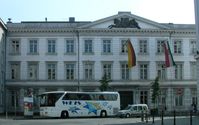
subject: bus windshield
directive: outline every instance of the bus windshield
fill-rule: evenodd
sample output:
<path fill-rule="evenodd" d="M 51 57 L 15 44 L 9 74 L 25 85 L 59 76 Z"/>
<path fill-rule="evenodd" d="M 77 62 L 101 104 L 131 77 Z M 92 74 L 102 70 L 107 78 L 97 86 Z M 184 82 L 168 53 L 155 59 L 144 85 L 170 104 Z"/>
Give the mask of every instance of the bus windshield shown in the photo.
<path fill-rule="evenodd" d="M 46 106 L 55 106 L 55 104 L 57 101 L 64 93 L 48 93 L 40 95 L 40 105 L 41 107 Z"/>

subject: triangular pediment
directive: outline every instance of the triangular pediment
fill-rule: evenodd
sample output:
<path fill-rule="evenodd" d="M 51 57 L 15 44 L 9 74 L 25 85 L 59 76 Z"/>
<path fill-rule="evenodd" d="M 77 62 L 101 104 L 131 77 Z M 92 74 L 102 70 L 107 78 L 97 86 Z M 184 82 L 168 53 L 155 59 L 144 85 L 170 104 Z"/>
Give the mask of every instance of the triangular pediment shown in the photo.
<path fill-rule="evenodd" d="M 170 28 L 166 26 L 156 22 L 134 15 L 129 12 L 118 12 L 118 14 L 105 18 L 95 21 L 92 22 L 88 24 L 84 25 L 78 28 L 81 28 L 112 28 L 129 28 L 146 29 L 168 29 Z"/>

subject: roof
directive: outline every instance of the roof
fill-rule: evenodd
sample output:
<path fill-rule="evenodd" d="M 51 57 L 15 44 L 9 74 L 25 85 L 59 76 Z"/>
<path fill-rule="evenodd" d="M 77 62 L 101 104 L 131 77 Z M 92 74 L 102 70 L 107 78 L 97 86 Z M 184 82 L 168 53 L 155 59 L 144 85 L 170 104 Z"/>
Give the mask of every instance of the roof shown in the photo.
<path fill-rule="evenodd" d="M 8 30 L 7 29 L 6 25 L 1 18 L 0 19 L 0 25 L 4 30 Z"/>
<path fill-rule="evenodd" d="M 119 20 L 123 18 L 129 18 L 129 20 L 133 19 L 138 23 L 142 30 L 143 29 L 153 29 L 172 30 L 195 30 L 195 24 L 182 24 L 164 23 L 160 23 L 141 17 L 140 17 L 136 15 L 130 13 L 132 12 L 118 12 L 118 14 L 104 18 L 92 22 L 90 21 L 23 21 L 20 23 L 16 23 L 8 22 L 7 25 L 8 30 L 13 31 L 19 31 L 38 30 L 46 31 L 49 30 L 56 30 L 58 31 L 64 29 L 62 30 L 75 29 L 108 29 L 108 26 L 113 25 L 114 25 L 114 19 L 119 19 Z M 121 28 L 114 28 L 117 29 L 123 29 Z M 129 28 L 130 29 L 136 29 L 134 28 Z M 128 28 L 122 28 L 125 29 L 129 29 Z"/>

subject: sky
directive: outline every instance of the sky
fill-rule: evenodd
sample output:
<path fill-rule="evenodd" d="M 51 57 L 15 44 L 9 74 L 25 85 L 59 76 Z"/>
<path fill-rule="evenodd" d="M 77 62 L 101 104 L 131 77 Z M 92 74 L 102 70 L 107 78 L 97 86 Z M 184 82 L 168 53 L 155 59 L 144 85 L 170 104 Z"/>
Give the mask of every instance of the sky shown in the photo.
<path fill-rule="evenodd" d="M 187 24 L 195 24 L 194 4 L 194 0 L 0 0 L 1 7 L 0 8 L 0 17 L 5 23 L 8 21 L 8 17 L 12 19 L 12 22 L 31 21 L 44 21 L 47 16 L 48 21 L 68 21 L 69 17 L 75 17 L 75 21 L 94 21 L 111 16 L 116 15 L 120 11 L 128 11 L 135 15 L 154 21 L 160 23 L 164 23 Z"/>

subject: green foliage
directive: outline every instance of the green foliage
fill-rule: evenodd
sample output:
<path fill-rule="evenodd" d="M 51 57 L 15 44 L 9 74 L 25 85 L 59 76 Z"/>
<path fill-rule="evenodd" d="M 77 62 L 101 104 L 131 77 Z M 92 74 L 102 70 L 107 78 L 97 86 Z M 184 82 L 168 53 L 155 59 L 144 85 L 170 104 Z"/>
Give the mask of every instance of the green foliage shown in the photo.
<path fill-rule="evenodd" d="M 152 93 L 152 103 L 155 103 L 159 94 L 160 89 L 159 86 L 159 77 L 156 77 L 154 82 L 152 82 L 152 87 L 151 85 Z"/>
<path fill-rule="evenodd" d="M 107 91 L 109 87 L 109 82 L 111 82 L 111 80 L 107 78 L 106 74 L 105 73 L 101 80 L 98 81 L 101 83 L 100 88 L 101 91 Z"/>

